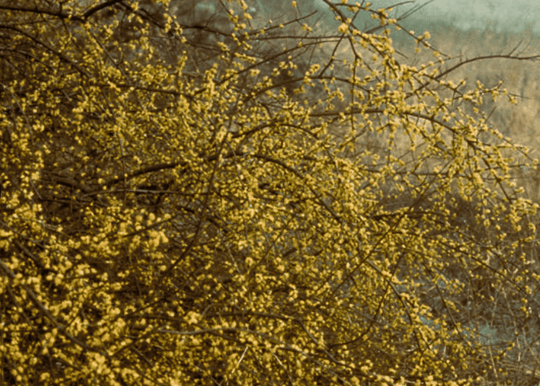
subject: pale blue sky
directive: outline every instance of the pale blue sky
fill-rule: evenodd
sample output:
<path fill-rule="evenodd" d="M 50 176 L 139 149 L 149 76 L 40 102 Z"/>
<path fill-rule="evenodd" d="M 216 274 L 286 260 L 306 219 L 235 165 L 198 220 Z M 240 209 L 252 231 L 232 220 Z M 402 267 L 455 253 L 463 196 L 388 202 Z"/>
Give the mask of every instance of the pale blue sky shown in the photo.
<path fill-rule="evenodd" d="M 540 33 L 540 23 L 535 22 L 540 16 L 540 0 L 435 0 L 417 13 L 415 17 L 424 19 L 426 18 L 435 19 L 452 20 L 458 27 L 466 29 L 473 27 L 476 28 L 483 28 L 488 22 L 500 28 L 517 32 L 524 30 L 527 26 L 533 24 L 535 32 Z M 400 1 L 377 0 L 372 0 L 375 9 L 380 4 L 383 6 L 397 3 Z M 417 0 L 414 5 L 423 4 L 429 1 L 426 0 Z M 399 8 L 408 9 L 412 5 L 405 5 Z"/>

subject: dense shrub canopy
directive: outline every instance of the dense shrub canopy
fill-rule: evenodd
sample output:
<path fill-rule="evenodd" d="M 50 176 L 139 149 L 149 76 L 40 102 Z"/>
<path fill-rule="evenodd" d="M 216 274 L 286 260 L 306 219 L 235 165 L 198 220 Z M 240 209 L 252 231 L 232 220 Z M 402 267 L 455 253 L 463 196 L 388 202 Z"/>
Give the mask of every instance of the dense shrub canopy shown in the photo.
<path fill-rule="evenodd" d="M 533 205 L 520 197 L 510 179 L 512 169 L 523 159 L 524 150 L 515 147 L 491 127 L 481 109 L 482 98 L 496 98 L 503 90 L 446 82 L 447 68 L 437 51 L 429 46 L 427 33 L 415 37 L 419 49 L 434 51 L 434 61 L 414 67 L 396 53 L 390 37 L 399 22 L 388 17 L 390 10 L 371 10 L 367 4 L 326 3 L 327 30 L 317 23 L 319 5 L 306 10 L 295 3 L 271 21 L 256 2 L 160 2 L 123 0 L 49 1 L 0 1 L 0 183 L 0 370 L 5 384 L 202 385 L 462 384 L 502 379 L 503 357 L 514 358 L 515 332 L 533 335 L 535 278 Z M 380 25 L 367 31 L 356 26 L 354 20 L 368 15 Z"/>

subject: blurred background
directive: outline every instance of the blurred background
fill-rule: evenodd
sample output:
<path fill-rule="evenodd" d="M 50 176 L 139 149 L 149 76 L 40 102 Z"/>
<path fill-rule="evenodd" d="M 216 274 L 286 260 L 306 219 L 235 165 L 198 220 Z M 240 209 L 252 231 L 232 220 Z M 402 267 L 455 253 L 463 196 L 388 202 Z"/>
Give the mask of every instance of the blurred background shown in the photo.
<path fill-rule="evenodd" d="M 540 61 L 533 57 L 540 54 L 540 23 L 536 23 L 536 18 L 540 17 L 540 0 L 476 0 L 472 2 L 465 0 L 418 0 L 404 3 L 394 8 L 391 15 L 396 18 L 405 17 L 400 23 L 404 28 L 418 36 L 429 30 L 431 34 L 430 44 L 445 55 L 445 64 L 441 69 L 447 69 L 461 62 L 469 62 L 451 73 L 450 79 L 454 80 L 467 79 L 467 86 L 472 87 L 479 81 L 487 87 L 494 87 L 502 79 L 504 88 L 516 99 L 518 105 L 512 105 L 503 97 L 494 102 L 490 99 L 486 99 L 483 111 L 490 116 L 489 122 L 511 140 L 529 148 L 531 158 L 540 158 L 540 127 L 539 123 L 540 105 Z M 410 64 L 423 63 L 434 59 L 431 51 L 423 49 L 419 54 L 414 51 L 416 45 L 411 37 L 401 31 L 394 31 L 391 36 L 404 61 Z M 523 186 L 528 197 L 540 203 L 540 171 L 524 167 L 515 176 L 518 183 Z M 376 9 L 396 5 L 398 1 L 374 0 L 371 8 Z M 359 21 L 358 27 L 369 28 L 375 25 L 373 21 L 368 19 Z M 486 57 L 481 60 L 471 60 L 478 57 Z M 515 57 L 531 59 L 519 60 Z"/>
<path fill-rule="evenodd" d="M 465 30 L 473 28 L 486 28 L 487 26 L 500 32 L 504 31 L 521 32 L 531 29 L 536 33 L 540 33 L 540 24 L 536 23 L 536 19 L 540 16 L 540 2 L 533 0 L 477 0 L 473 2 L 466 0 L 425 0 L 407 4 L 400 7 L 401 11 L 407 11 L 419 6 L 424 6 L 410 19 L 412 23 L 428 20 L 435 22 L 451 23 L 456 27 Z M 389 1 L 380 1 L 391 5 Z M 379 2 L 375 0 L 374 5 Z"/>
<path fill-rule="evenodd" d="M 534 0 L 424 0 L 371 0 L 373 10 L 394 6 L 390 16 L 396 18 L 405 31 L 391 30 L 391 38 L 397 51 L 400 62 L 415 66 L 435 61 L 434 50 L 440 52 L 445 61 L 440 67 L 440 72 L 456 67 L 447 77 L 456 83 L 463 79 L 467 81 L 465 90 L 473 88 L 478 80 L 487 88 L 494 88 L 502 79 L 504 88 L 516 99 L 517 105 L 510 104 L 507 98 L 501 98 L 494 102 L 489 98 L 485 98 L 482 110 L 489 118 L 488 123 L 514 142 L 529 147 L 531 159 L 540 158 L 540 128 L 537 122 L 540 114 L 540 62 L 534 57 L 540 54 L 540 23 L 536 23 L 536 17 L 540 15 L 540 0 Z M 335 31 L 339 25 L 323 0 L 297 0 L 298 7 L 294 9 L 290 7 L 292 0 L 248 0 L 249 7 L 248 11 L 253 17 L 253 24 L 265 25 L 270 19 L 276 25 L 298 17 L 309 21 L 312 27 Z M 222 11 L 218 0 L 201 0 L 196 3 L 178 1 L 173 3 L 179 14 L 189 14 L 182 11 L 182 7 L 192 9 L 188 23 L 204 25 L 205 20 L 224 31 L 228 28 L 228 19 Z M 540 203 L 540 172 L 526 167 L 516 172 L 515 178 L 524 186 L 528 197 Z M 378 21 L 371 19 L 369 13 L 361 12 L 354 20 L 357 27 L 365 32 L 382 33 Z M 418 53 L 416 41 L 412 36 L 422 36 L 428 30 L 431 35 L 429 42 L 434 49 L 423 48 Z M 365 0 L 349 0 L 349 4 L 357 3 L 366 4 Z M 199 33 L 196 27 L 193 33 Z"/>

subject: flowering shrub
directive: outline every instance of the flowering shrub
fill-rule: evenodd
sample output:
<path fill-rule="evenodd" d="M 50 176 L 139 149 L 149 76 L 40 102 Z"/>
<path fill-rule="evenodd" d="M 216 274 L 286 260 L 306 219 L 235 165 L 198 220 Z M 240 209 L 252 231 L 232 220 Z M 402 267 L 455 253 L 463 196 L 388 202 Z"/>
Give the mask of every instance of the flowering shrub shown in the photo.
<path fill-rule="evenodd" d="M 0 371 L 6 384 L 189 385 L 469 384 L 498 377 L 503 356 L 511 352 L 513 335 L 494 348 L 489 338 L 512 318 L 522 328 L 528 328 L 535 267 L 529 256 L 535 232 L 531 217 L 536 207 L 519 196 L 510 180 L 510 172 L 525 152 L 508 143 L 478 109 L 484 97 L 496 97 L 505 90 L 478 87 L 466 92 L 463 85 L 445 81 L 446 67 L 435 49 L 434 61 L 415 67 L 401 62 L 392 44 L 390 29 L 400 26 L 387 9 L 371 10 L 367 4 L 324 3 L 339 22 L 335 30 L 323 31 L 293 3 L 290 20 L 261 21 L 245 2 L 218 4 L 195 9 L 147 1 L 64 1 L 61 7 L 44 0 L 0 4 L 1 47 L 0 141 Z M 376 32 L 366 32 L 354 25 L 354 16 L 365 12 L 381 23 Z M 212 9 L 207 23 L 190 24 L 190 14 Z M 416 37 L 419 49 L 431 49 L 426 34 Z"/>

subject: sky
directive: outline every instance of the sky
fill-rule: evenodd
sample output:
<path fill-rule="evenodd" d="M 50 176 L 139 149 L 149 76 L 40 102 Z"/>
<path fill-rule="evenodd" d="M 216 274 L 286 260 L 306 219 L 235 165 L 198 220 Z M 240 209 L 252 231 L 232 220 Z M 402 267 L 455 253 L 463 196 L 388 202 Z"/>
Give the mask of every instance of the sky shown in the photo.
<path fill-rule="evenodd" d="M 433 0 L 414 16 L 417 18 L 422 18 L 451 20 L 455 23 L 457 27 L 464 29 L 475 28 L 484 28 L 488 23 L 498 30 L 504 30 L 516 32 L 521 32 L 529 26 L 533 25 L 533 31 L 540 34 L 540 22 L 535 22 L 540 16 L 540 0 Z M 378 8 L 379 4 L 388 5 L 395 4 L 402 1 L 372 0 L 373 8 Z M 429 2 L 429 0 L 416 0 L 414 5 L 424 4 Z M 408 4 L 400 7 L 400 12 L 413 6 Z"/>

